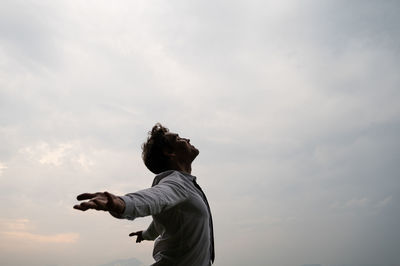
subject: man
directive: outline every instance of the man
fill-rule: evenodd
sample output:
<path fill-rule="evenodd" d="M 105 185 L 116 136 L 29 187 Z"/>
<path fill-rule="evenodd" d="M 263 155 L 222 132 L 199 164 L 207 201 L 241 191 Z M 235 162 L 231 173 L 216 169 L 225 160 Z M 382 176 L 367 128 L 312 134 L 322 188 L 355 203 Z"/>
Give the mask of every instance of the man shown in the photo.
<path fill-rule="evenodd" d="M 142 159 L 149 170 L 156 174 L 151 188 L 142 190 L 122 196 L 117 196 L 107 192 L 85 193 L 78 196 L 77 200 L 88 200 L 74 206 L 74 208 L 83 211 L 91 209 L 107 211 L 116 218 L 134 219 L 140 217 L 152 215 L 154 220 L 145 231 L 133 232 L 129 236 L 137 236 L 136 243 L 145 240 L 155 240 L 153 255 L 156 262 L 152 265 L 201 266 L 210 266 L 214 261 L 214 250 L 213 227 L 210 209 L 205 195 L 196 182 L 196 177 L 191 175 L 191 164 L 200 152 L 191 144 L 189 139 L 181 138 L 178 134 L 170 132 L 158 122 L 149 133 L 147 140 L 143 145 Z"/>

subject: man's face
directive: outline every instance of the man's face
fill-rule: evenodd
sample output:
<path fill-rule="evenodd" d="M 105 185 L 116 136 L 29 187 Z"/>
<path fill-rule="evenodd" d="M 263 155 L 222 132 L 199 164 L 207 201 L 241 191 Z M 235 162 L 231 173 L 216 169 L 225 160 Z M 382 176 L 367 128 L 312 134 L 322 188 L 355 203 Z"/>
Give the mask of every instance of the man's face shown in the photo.
<path fill-rule="evenodd" d="M 169 132 L 164 135 L 168 138 L 173 150 L 172 152 L 175 154 L 177 160 L 180 160 L 192 162 L 197 156 L 199 154 L 199 150 L 192 145 L 190 143 L 190 139 L 182 138 L 177 134 L 175 133 Z"/>

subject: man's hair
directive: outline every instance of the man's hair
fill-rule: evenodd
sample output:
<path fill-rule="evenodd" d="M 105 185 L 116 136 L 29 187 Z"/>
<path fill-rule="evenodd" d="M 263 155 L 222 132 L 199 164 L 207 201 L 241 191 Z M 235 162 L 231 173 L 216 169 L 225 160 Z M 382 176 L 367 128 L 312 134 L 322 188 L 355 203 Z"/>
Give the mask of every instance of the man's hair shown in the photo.
<path fill-rule="evenodd" d="M 158 174 L 164 171 L 168 170 L 169 164 L 169 159 L 164 153 L 164 151 L 173 149 L 169 142 L 169 141 L 165 135 L 170 130 L 159 123 L 156 123 L 153 127 L 151 131 L 148 132 L 148 136 L 147 141 L 142 144 L 142 158 L 147 168 L 153 173 Z"/>

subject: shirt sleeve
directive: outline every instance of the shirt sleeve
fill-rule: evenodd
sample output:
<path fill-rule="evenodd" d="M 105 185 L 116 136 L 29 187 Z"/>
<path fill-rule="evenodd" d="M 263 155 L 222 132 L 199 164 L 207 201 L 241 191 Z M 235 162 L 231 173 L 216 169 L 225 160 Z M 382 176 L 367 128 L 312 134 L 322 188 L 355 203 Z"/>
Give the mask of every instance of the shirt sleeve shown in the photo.
<path fill-rule="evenodd" d="M 185 185 L 181 178 L 175 176 L 175 178 L 171 177 L 167 177 L 161 180 L 159 184 L 147 189 L 141 190 L 134 193 L 130 193 L 120 197 L 125 203 L 125 210 L 121 217 L 122 218 L 133 220 L 138 217 L 142 217 L 152 215 L 156 215 L 175 206 L 188 198 L 188 191 L 185 187 Z"/>
<path fill-rule="evenodd" d="M 148 228 L 142 232 L 143 239 L 148 240 L 155 240 L 160 234 L 157 230 L 156 225 L 155 227 L 154 221 L 152 221 Z"/>

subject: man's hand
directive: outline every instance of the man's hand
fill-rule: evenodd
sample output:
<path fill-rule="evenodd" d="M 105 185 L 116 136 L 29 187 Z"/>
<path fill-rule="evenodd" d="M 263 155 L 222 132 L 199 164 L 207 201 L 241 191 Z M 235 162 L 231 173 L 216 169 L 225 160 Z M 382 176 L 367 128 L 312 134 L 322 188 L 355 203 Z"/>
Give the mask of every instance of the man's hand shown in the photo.
<path fill-rule="evenodd" d="M 136 235 L 137 236 L 136 241 L 136 243 L 139 243 L 144 240 L 142 233 L 144 231 L 136 231 L 138 232 L 133 232 L 128 235 L 131 237 Z"/>
<path fill-rule="evenodd" d="M 108 192 L 99 192 L 95 193 L 84 193 L 77 196 L 77 201 L 85 200 L 89 200 L 74 206 L 74 209 L 79 209 L 77 210 L 85 211 L 89 209 L 93 209 L 97 210 L 108 211 L 113 215 L 122 215 L 125 209 L 125 202 L 120 198 Z"/>

